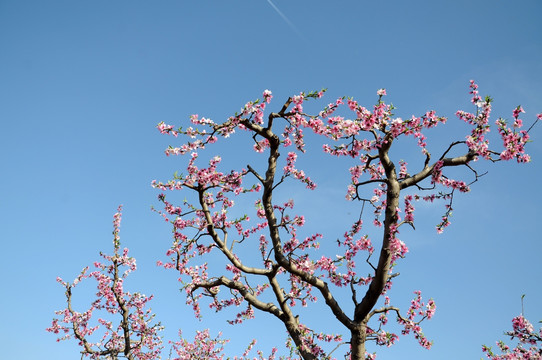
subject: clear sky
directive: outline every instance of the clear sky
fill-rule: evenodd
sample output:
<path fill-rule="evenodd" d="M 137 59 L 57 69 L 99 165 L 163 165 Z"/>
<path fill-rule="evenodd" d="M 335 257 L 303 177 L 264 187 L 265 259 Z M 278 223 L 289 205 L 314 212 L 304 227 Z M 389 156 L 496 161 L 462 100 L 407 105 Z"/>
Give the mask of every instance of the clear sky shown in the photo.
<path fill-rule="evenodd" d="M 225 1 L 150 1 L 128 0 L 64 1 L 0 0 L 0 270 L 3 280 L 0 302 L 0 341 L 3 359 L 79 359 L 75 341 L 56 344 L 54 335 L 45 332 L 56 310 L 64 307 L 63 289 L 55 281 L 57 275 L 71 281 L 83 267 L 97 260 L 99 251 L 111 252 L 112 217 L 119 203 L 124 205 L 121 239 L 138 261 L 139 269 L 127 286 L 130 290 L 156 294 L 152 307 L 167 328 L 166 334 L 171 340 L 180 326 L 188 337 L 197 329 L 208 327 L 233 339 L 228 354 L 233 354 L 256 335 L 264 352 L 285 339 L 284 330 L 265 314 L 235 329 L 208 311 L 201 323 L 194 320 L 179 291 L 175 276 L 153 265 L 164 258 L 172 230 L 149 207 L 158 203 L 150 184 L 153 179 L 165 180 L 184 167 L 184 158 L 165 158 L 163 151 L 175 139 L 161 136 L 154 126 L 161 121 L 183 126 L 193 112 L 219 121 L 239 110 L 246 101 L 260 97 L 265 88 L 276 95 L 270 109 L 278 110 L 286 96 L 324 87 L 330 90 L 322 106 L 342 95 L 353 96 L 366 106 L 374 104 L 377 89 L 385 87 L 400 116 L 420 115 L 433 108 L 456 123 L 455 110 L 469 108 L 468 80 L 476 79 L 482 95 L 489 94 L 495 99 L 493 115 L 511 118 L 512 110 L 520 103 L 527 112 L 521 117 L 529 124 L 542 109 L 542 4 L 539 0 L 523 1 L 323 1 L 247 0 Z M 440 236 L 433 230 L 442 208 L 420 209 L 415 231 L 406 231 L 403 237 L 411 251 L 399 265 L 393 297 L 406 308 L 413 290 L 419 289 L 438 303 L 435 318 L 424 325 L 424 333 L 435 342 L 432 351 L 424 350 L 408 335 L 390 349 L 369 347 L 381 359 L 480 359 L 482 344 L 494 344 L 511 325 L 511 319 L 521 312 L 520 295 L 525 294 L 525 315 L 534 322 L 542 319 L 542 246 L 540 224 L 542 157 L 542 124 L 532 129 L 531 164 L 479 164 L 490 173 L 473 186 L 473 191 L 454 200 L 455 209 L 451 227 Z M 323 210 L 311 212 L 317 220 L 311 223 L 332 225 L 335 220 Z M 327 208 L 328 199 L 315 192 L 312 206 Z M 241 155 L 245 152 L 231 143 L 225 153 Z M 449 142 L 446 131 L 437 133 L 436 144 Z M 320 160 L 308 161 L 306 171 Z M 323 328 L 334 328 L 332 319 Z"/>

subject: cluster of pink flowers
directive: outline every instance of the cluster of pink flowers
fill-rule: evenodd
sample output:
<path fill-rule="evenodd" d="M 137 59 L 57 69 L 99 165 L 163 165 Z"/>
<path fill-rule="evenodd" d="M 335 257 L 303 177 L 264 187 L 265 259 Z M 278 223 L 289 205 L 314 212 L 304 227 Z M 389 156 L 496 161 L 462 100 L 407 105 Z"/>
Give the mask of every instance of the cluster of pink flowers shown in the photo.
<path fill-rule="evenodd" d="M 289 152 L 287 157 L 286 164 L 284 168 L 284 176 L 294 175 L 293 177 L 305 183 L 308 189 L 313 190 L 316 188 L 316 184 L 307 176 L 303 170 L 299 170 L 295 168 L 295 163 L 298 155 L 294 152 Z"/>
<path fill-rule="evenodd" d="M 399 338 L 396 334 L 388 332 L 381 330 L 377 335 L 376 343 L 381 346 L 385 346 L 389 347 L 393 345 Z"/>
<path fill-rule="evenodd" d="M 498 125 L 498 129 L 503 141 L 505 150 L 500 153 L 500 158 L 503 160 L 510 160 L 515 158 L 519 162 L 529 162 L 530 158 L 528 154 L 525 153 L 525 145 L 529 140 L 529 134 L 524 130 L 517 131 L 522 125 L 522 120 L 518 118 L 520 112 L 515 110 L 514 113 L 514 124 L 512 129 L 508 127 L 506 121 L 500 118 L 496 123 Z M 523 112 L 522 108 L 518 106 L 519 109 Z"/>
<path fill-rule="evenodd" d="M 466 143 L 471 151 L 475 154 L 487 159 L 493 159 L 492 155 L 499 155 L 500 160 L 507 160 L 516 159 L 519 163 L 531 161 L 529 155 L 525 153 L 525 145 L 529 139 L 528 131 L 523 130 L 519 130 L 523 125 L 522 119 L 519 119 L 519 115 L 524 112 L 523 108 L 519 105 L 513 112 L 514 123 L 511 129 L 505 120 L 501 118 L 495 122 L 498 127 L 498 131 L 503 141 L 504 146 L 504 150 L 500 153 L 490 150 L 489 145 L 489 141 L 486 136 L 490 131 L 489 119 L 491 111 L 491 104 L 492 100 L 489 96 L 484 100 L 478 95 L 478 85 L 471 79 L 470 84 L 472 97 L 471 102 L 476 105 L 477 112 L 475 114 L 463 111 L 459 111 L 456 113 L 459 118 L 470 124 L 474 125 L 471 135 L 466 137 Z M 542 120 L 542 114 L 537 114 L 537 120 Z"/>
<path fill-rule="evenodd" d="M 170 134 L 175 136 L 176 138 L 178 135 L 178 131 L 175 131 L 173 126 L 171 125 L 165 124 L 164 122 L 160 122 L 157 126 L 157 128 L 160 132 L 162 134 Z"/>
<path fill-rule="evenodd" d="M 394 333 L 382 330 L 382 327 L 388 323 L 388 315 L 391 310 L 397 314 L 397 321 L 403 328 L 402 335 L 406 335 L 413 331 L 414 336 L 418 341 L 421 346 L 427 349 L 431 349 L 432 343 L 425 336 L 422 332 L 419 324 L 424 320 L 432 318 L 437 307 L 431 298 L 427 303 L 422 302 L 421 291 L 414 291 L 416 296 L 411 302 L 411 304 L 407 312 L 407 316 L 403 316 L 397 308 L 390 306 L 390 299 L 386 294 L 385 297 L 384 307 L 372 312 L 381 313 L 378 320 L 380 324 L 378 329 L 367 328 L 367 334 L 368 338 L 376 340 L 377 345 L 390 347 L 399 339 L 398 335 Z M 373 359 L 377 357 L 373 353 Z"/>
<path fill-rule="evenodd" d="M 484 345 L 482 348 L 488 359 L 495 360 L 514 360 L 518 359 L 533 360 L 542 360 L 542 327 L 537 333 L 531 323 L 521 315 L 514 318 L 512 321 L 513 330 L 505 334 L 513 339 L 517 339 L 518 342 L 515 348 L 511 348 L 502 341 L 498 341 L 497 345 L 502 354 L 497 354 L 492 351 L 492 348 Z"/>
<path fill-rule="evenodd" d="M 222 332 L 215 337 L 211 337 L 209 330 L 206 329 L 201 331 L 196 331 L 193 341 L 189 341 L 182 336 L 182 332 L 179 330 L 179 340 L 175 341 L 169 341 L 172 347 L 172 352 L 176 353 L 174 357 L 168 357 L 168 360 L 185 360 L 194 359 L 217 360 L 221 360 L 225 358 L 224 347 L 229 341 L 221 338 Z M 263 351 L 258 351 L 258 357 L 249 357 L 249 353 L 253 350 L 256 340 L 254 339 L 249 344 L 241 356 L 234 356 L 233 359 L 238 360 L 265 360 L 263 359 L 273 360 L 276 358 L 277 348 L 273 348 L 269 355 L 264 356 Z M 289 357 L 285 360 L 294 360 Z"/>
<path fill-rule="evenodd" d="M 404 326 L 401 334 L 407 334 L 411 331 L 413 332 L 415 337 L 421 346 L 427 349 L 431 349 L 432 343 L 425 336 L 422 332 L 419 323 L 425 319 L 431 319 L 435 313 L 436 307 L 435 302 L 431 299 L 426 303 L 422 303 L 421 291 L 415 291 L 416 298 L 411 301 L 411 305 L 407 312 L 408 315 L 406 319 L 402 318 L 398 318 L 398 322 Z M 416 316 L 420 316 L 422 319 L 416 322 L 414 320 Z"/>
<path fill-rule="evenodd" d="M 173 350 L 176 354 L 176 356 L 170 360 L 202 359 L 217 360 L 224 360 L 224 353 L 223 355 L 224 345 L 229 341 L 220 339 L 221 335 L 220 332 L 216 338 L 211 338 L 208 330 L 201 331 L 197 331 L 193 342 L 190 342 L 182 337 L 182 332 L 179 330 L 179 336 L 180 340 L 174 342 L 170 341 Z"/>

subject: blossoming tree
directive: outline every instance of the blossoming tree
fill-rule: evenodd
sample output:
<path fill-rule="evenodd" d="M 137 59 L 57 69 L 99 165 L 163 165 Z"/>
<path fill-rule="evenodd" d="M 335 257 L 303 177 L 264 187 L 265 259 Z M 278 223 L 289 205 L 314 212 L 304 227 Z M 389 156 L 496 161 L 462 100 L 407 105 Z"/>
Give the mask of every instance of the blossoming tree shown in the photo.
<path fill-rule="evenodd" d="M 380 345 L 391 345 L 398 336 L 384 330 L 389 313 L 394 315 L 406 334 L 412 332 L 422 346 L 428 348 L 432 345 L 421 332 L 420 322 L 433 316 L 436 307 L 432 300 L 423 302 L 419 291 L 406 313 L 392 305 L 386 294 L 396 273 L 394 269 L 397 260 L 405 256 L 408 247 L 398 236 L 400 227 L 414 223 L 414 201 L 447 200 L 445 213 L 437 228 L 440 233 L 448 224 L 454 192 L 469 192 L 467 181 L 450 179 L 445 172 L 448 167 L 462 167 L 467 169 L 474 183 L 480 176 L 471 164 L 478 159 L 496 161 L 514 159 L 521 163 L 531 160 L 523 148 L 529 139 L 528 131 L 522 130 L 521 107 L 515 109 L 511 128 L 503 118 L 495 122 L 504 146 L 500 151 L 489 145 L 491 98 L 480 98 L 475 82 L 471 81 L 470 88 L 475 112 L 458 111 L 456 116 L 473 127 L 465 139 L 454 141 L 440 154 L 432 155 L 428 149 L 423 131 L 447 121 L 433 111 L 406 119 L 393 116 L 393 106 L 384 103 L 385 89 L 378 90 L 378 101 L 371 111 L 352 99 L 340 98 L 315 115 L 305 113 L 303 107 L 307 100 L 321 97 L 323 92 L 302 93 L 289 98 L 278 112 L 269 112 L 266 119 L 264 112 L 272 97 L 269 91 L 263 92 L 263 101 L 248 102 L 240 112 L 221 124 L 193 114 L 191 121 L 197 128 L 178 129 L 162 123 L 157 126 L 161 133 L 187 136 L 191 139 L 179 147 L 171 147 L 166 150 L 167 155 L 191 154 L 186 173 L 166 182 L 154 182 L 155 187 L 164 191 L 192 191 L 195 201 L 186 200 L 180 207 L 169 202 L 163 193 L 159 197 L 166 207 L 162 214 L 173 224 L 174 242 L 168 253 L 172 259 L 163 266 L 178 270 L 183 279 L 188 302 L 200 317 L 200 302 L 204 296 L 210 298 L 210 306 L 218 310 L 233 305 L 246 304 L 246 309 L 238 314 L 234 322 L 253 317 L 255 309 L 268 313 L 283 323 L 300 356 L 306 360 L 326 356 L 320 344 L 324 341 L 341 341 L 342 337 L 324 333 L 308 328 L 293 308 L 299 302 L 304 306 L 321 298 L 329 310 L 348 333 L 351 359 L 361 359 L 367 357 L 365 345 L 370 339 Z M 305 130 L 334 142 L 323 146 L 324 152 L 334 156 L 351 158 L 354 163 L 350 170 L 351 182 L 347 189 L 347 198 L 374 207 L 374 224 L 382 228 L 382 235 L 376 255 L 372 239 L 362 233 L 362 218 L 353 219 L 352 225 L 337 242 L 339 257 L 325 255 L 314 257 L 321 241 L 331 242 L 317 232 L 302 239 L 296 235 L 305 221 L 303 216 L 293 214 L 294 202 L 276 203 L 272 195 L 289 177 L 303 182 L 310 191 L 317 186 L 304 171 L 296 167 L 296 159 L 305 149 Z M 265 153 L 265 161 L 227 172 L 219 171 L 220 156 L 212 158 L 206 168 L 195 165 L 200 151 L 237 131 L 245 131 L 253 140 L 254 151 Z M 398 137 L 414 137 L 423 155 L 422 163 L 408 168 L 406 162 L 393 160 L 389 151 Z M 251 222 L 248 214 L 236 217 L 227 216 L 234 206 L 233 197 L 259 192 L 255 202 L 256 222 Z M 334 290 L 338 287 L 350 287 L 354 309 L 353 314 L 347 314 Z M 207 262 L 192 266 L 194 260 L 213 255 L 218 252 L 225 260 L 225 269 L 210 269 Z M 254 265 L 252 255 L 244 256 L 241 248 L 249 240 L 259 242 L 260 264 Z M 351 120 L 334 114 L 344 104 L 355 114 Z M 359 269 L 360 261 L 368 263 L 371 273 L 364 277 Z M 374 185 L 373 197 L 364 197 L 360 188 Z M 375 306 L 382 296 L 385 300 L 382 306 Z M 415 190 L 401 198 L 401 194 L 410 189 Z M 282 163 L 280 157 L 282 151 L 287 153 Z"/>
<path fill-rule="evenodd" d="M 62 317 L 54 319 L 52 325 L 47 331 L 62 335 L 57 341 L 68 339 L 73 336 L 83 348 L 82 353 L 93 359 L 116 359 L 121 355 L 131 360 L 140 359 L 157 359 L 162 348 L 162 340 L 159 334 L 162 328 L 160 324 L 152 324 L 154 316 L 145 306 L 152 298 L 139 293 L 131 293 L 124 290 L 124 280 L 128 274 L 136 269 L 135 259 L 128 256 L 128 248 L 121 252 L 119 232 L 121 217 L 121 207 L 114 216 L 114 255 L 101 254 L 106 263 L 94 262 L 95 271 L 89 272 L 89 267 L 85 267 L 79 276 L 71 283 L 65 281 L 58 276 L 57 280 L 65 289 L 67 305 L 66 309 L 55 312 Z M 85 279 L 94 279 L 97 283 L 97 298 L 85 312 L 76 311 L 72 304 L 72 290 Z M 96 326 L 91 325 L 91 321 L 94 314 L 100 311 L 119 317 L 119 323 L 115 324 L 105 317 L 98 318 Z M 101 326 L 104 331 L 96 341 L 89 340 L 92 336 Z M 122 273 L 122 267 L 128 268 Z"/>
<path fill-rule="evenodd" d="M 173 244 L 167 252 L 169 260 L 158 264 L 178 272 L 189 304 L 197 317 L 201 317 L 200 304 L 205 303 L 217 311 L 233 306 L 245 306 L 230 323 L 240 323 L 255 316 L 257 311 L 268 314 L 282 323 L 286 329 L 292 354 L 305 359 L 330 358 L 338 350 L 351 359 L 374 359 L 376 355 L 366 352 L 367 341 L 390 347 L 399 336 L 386 328 L 389 316 L 394 316 L 403 334 L 413 334 L 423 348 L 431 348 L 431 343 L 422 332 L 420 324 L 433 316 L 436 306 L 432 299 L 423 301 L 420 291 L 416 291 L 410 307 L 404 311 L 393 305 L 388 293 L 397 274 L 395 266 L 407 253 L 408 247 L 399 237 L 399 230 L 406 225 L 414 227 L 414 202 L 442 200 L 446 203 L 442 221 L 436 226 L 439 233 L 449 225 L 454 193 L 470 191 L 470 185 L 481 177 L 473 165 L 476 160 L 529 162 L 524 146 L 529 139 L 528 130 L 522 130 L 521 107 L 514 108 L 512 125 L 500 118 L 495 123 L 503 145 L 500 149 L 489 142 L 491 98 L 480 98 L 475 82 L 471 81 L 470 92 L 475 112 L 458 111 L 456 115 L 472 128 L 465 138 L 452 141 L 439 153 L 433 154 L 428 148 L 424 131 L 446 122 L 446 118 L 429 111 L 422 115 L 403 119 L 393 115 L 394 107 L 384 101 L 385 89 L 378 90 L 378 102 L 370 110 L 351 98 L 339 98 L 313 115 L 303 109 L 308 100 L 321 98 L 325 91 L 305 93 L 290 97 L 277 112 L 265 112 L 272 98 L 271 92 L 266 90 L 261 101 L 248 102 L 241 111 L 222 123 L 194 115 L 190 119 L 193 125 L 185 129 L 161 123 L 157 126 L 161 133 L 188 138 L 180 147 L 170 146 L 165 155 L 190 155 L 186 172 L 164 182 L 154 181 L 152 186 L 163 191 L 157 199 L 165 206 L 158 212 L 173 226 Z M 278 202 L 274 199 L 286 182 L 292 179 L 302 182 L 310 192 L 317 185 L 296 163 L 297 157 L 305 154 L 309 133 L 324 140 L 323 151 L 332 156 L 351 159 L 350 180 L 346 190 L 346 199 L 360 202 L 361 216 L 352 219 L 351 224 L 338 239 L 330 239 L 317 229 L 302 236 L 305 217 L 294 213 L 294 199 Z M 243 161 L 238 168 L 225 171 L 220 169 L 221 157 L 211 157 L 206 167 L 196 164 L 204 149 L 217 145 L 239 131 L 251 139 L 253 150 L 265 157 L 249 165 L 240 148 L 233 160 Z M 303 312 L 298 311 L 297 305 L 308 306 L 319 299 L 344 330 L 344 334 L 332 334 L 311 327 Z M 412 137 L 421 151 L 420 162 L 414 165 L 395 159 L 390 152 L 397 138 Z M 363 208 L 373 209 L 372 224 L 382 231 L 378 240 L 371 239 L 363 230 Z M 451 179 L 449 168 L 464 169 L 469 180 Z M 246 202 L 247 197 L 255 205 L 252 212 L 237 210 L 236 203 Z M 186 198 L 178 205 L 164 193 L 182 191 Z M 341 111 L 354 113 L 351 119 L 338 115 Z"/>

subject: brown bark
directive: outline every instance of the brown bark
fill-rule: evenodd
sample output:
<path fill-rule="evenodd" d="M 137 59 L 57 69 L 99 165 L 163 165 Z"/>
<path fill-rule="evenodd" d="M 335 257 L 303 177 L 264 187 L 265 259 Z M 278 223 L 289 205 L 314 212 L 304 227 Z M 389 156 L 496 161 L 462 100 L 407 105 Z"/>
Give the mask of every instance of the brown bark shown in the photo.
<path fill-rule="evenodd" d="M 365 359 L 366 347 L 365 348 L 366 338 L 366 323 L 358 324 L 355 329 L 351 331 L 351 360 L 361 360 Z"/>

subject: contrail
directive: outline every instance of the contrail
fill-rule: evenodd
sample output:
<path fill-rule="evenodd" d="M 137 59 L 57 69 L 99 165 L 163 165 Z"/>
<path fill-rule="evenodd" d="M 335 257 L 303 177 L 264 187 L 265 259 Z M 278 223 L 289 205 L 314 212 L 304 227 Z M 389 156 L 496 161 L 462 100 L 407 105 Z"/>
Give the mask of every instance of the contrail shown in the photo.
<path fill-rule="evenodd" d="M 271 0 L 266 0 L 283 19 L 297 34 L 298 36 L 304 40 L 306 40 L 306 39 L 303 35 L 288 18 L 279 10 Z"/>

